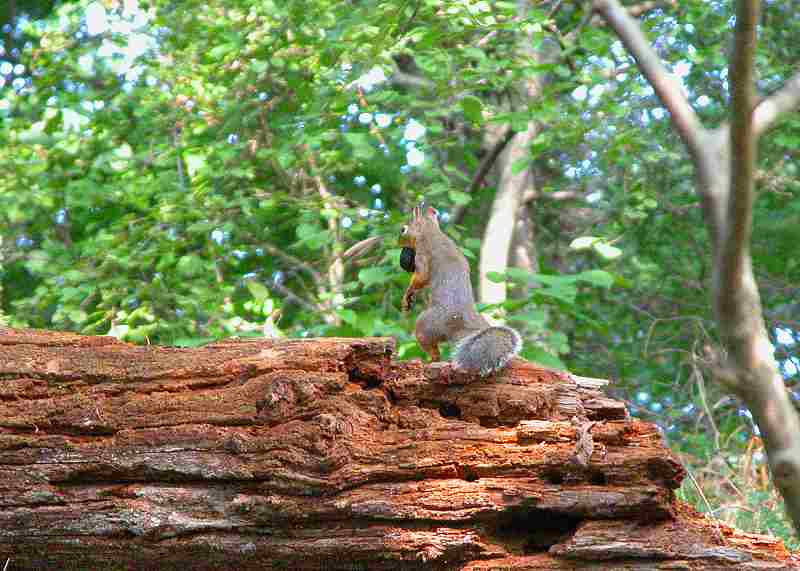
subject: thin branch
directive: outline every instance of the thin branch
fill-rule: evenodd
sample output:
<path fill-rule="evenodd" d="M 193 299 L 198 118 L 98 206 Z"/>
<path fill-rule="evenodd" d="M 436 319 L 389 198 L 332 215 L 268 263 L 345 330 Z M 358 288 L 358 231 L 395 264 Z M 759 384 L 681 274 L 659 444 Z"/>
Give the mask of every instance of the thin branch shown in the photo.
<path fill-rule="evenodd" d="M 506 132 L 495 144 L 489 152 L 482 159 L 466 191 L 469 195 L 475 192 L 482 185 L 485 178 L 495 163 L 501 153 L 516 134 L 514 130 L 509 128 Z M 451 220 L 456 224 L 461 223 L 466 210 L 465 205 L 457 205 L 453 210 Z"/>
<path fill-rule="evenodd" d="M 798 71 L 784 84 L 782 88 L 760 102 L 756 107 L 753 114 L 753 128 L 756 136 L 759 136 L 772 127 L 775 122 L 784 114 L 794 110 L 800 106 L 800 71 Z"/>
<path fill-rule="evenodd" d="M 308 263 L 301 260 L 290 254 L 284 252 L 277 247 L 267 243 L 262 243 L 261 247 L 273 255 L 281 258 L 296 267 L 304 270 L 311 275 L 318 287 L 324 285 L 324 277 Z"/>
<path fill-rule="evenodd" d="M 294 302 L 313 314 L 324 313 L 327 309 L 319 305 L 316 305 L 300 297 L 285 286 L 277 282 L 273 281 L 269 286 L 285 297 L 288 302 Z"/>
<path fill-rule="evenodd" d="M 681 84 L 665 67 L 645 36 L 638 23 L 617 0 L 594 0 L 593 5 L 596 12 L 600 14 L 614 31 L 634 58 L 642 73 L 653 88 L 661 101 L 671 114 L 677 131 L 694 158 L 702 155 L 705 132 L 697 116 L 684 95 Z"/>

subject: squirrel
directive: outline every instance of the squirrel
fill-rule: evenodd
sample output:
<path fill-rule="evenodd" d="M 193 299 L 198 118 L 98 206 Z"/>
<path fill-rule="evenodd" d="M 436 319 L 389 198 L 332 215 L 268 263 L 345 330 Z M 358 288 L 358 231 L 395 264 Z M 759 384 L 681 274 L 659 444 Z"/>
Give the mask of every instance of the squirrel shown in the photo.
<path fill-rule="evenodd" d="M 457 370 L 485 377 L 503 368 L 521 351 L 522 341 L 518 332 L 507 326 L 492 326 L 476 311 L 468 261 L 454 241 L 439 229 L 438 213 L 433 207 L 414 207 L 412 218 L 403 228 L 399 242 L 403 248 L 400 262 L 403 269 L 412 273 L 412 279 L 403 297 L 402 308 L 404 312 L 411 308 L 416 291 L 429 287 L 431 291 L 429 306 L 416 320 L 415 333 L 419 345 L 435 361 L 440 360 L 439 343 L 449 342 L 453 348 L 452 363 Z"/>

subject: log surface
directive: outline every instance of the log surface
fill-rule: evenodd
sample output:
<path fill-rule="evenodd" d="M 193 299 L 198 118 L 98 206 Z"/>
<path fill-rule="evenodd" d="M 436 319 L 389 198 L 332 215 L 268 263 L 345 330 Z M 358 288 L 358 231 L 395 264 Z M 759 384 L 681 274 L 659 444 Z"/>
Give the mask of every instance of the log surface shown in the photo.
<path fill-rule="evenodd" d="M 799 560 L 774 539 L 744 534 L 707 520 L 674 499 L 685 471 L 664 445 L 656 426 L 628 418 L 623 404 L 602 394 L 599 382 L 517 361 L 497 377 L 481 380 L 458 375 L 447 365 L 392 361 L 393 341 L 381 338 L 229 341 L 194 349 L 131 346 L 109 338 L 24 330 L 0 330 L 0 567 L 8 560 L 8 569 L 472 569 L 795 569 Z"/>

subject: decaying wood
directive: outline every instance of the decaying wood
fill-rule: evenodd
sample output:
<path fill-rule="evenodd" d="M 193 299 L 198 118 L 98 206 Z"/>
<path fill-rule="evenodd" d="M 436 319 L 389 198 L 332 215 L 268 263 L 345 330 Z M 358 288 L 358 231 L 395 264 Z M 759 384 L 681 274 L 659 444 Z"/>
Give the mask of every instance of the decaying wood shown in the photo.
<path fill-rule="evenodd" d="M 130 346 L 105 337 L 0 329 L 0 566 L 9 560 L 8 569 L 475 569 L 792 569 L 799 562 L 775 539 L 743 534 L 708 521 L 674 499 L 685 472 L 663 444 L 655 426 L 628 418 L 623 405 L 601 394 L 601 382 L 552 371 L 519 360 L 497 378 L 478 380 L 458 375 L 447 365 L 392 361 L 393 343 L 386 339 L 337 339 L 230 341 L 193 349 Z M 585 466 L 574 461 L 579 433 L 590 429 L 592 444 Z"/>

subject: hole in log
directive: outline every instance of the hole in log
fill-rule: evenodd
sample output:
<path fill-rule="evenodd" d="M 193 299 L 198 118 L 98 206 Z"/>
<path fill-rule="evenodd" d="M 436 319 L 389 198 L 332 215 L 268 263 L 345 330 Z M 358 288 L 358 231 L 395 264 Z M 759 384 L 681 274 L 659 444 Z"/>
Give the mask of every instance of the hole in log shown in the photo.
<path fill-rule="evenodd" d="M 447 418 L 460 418 L 461 414 L 461 410 L 457 405 L 450 403 L 442 403 L 439 407 L 439 411 L 442 417 Z"/>
<path fill-rule="evenodd" d="M 554 485 L 559 485 L 563 484 L 564 480 L 564 473 L 561 471 L 556 469 L 552 469 L 546 471 L 542 473 L 542 478 L 548 483 Z"/>
<path fill-rule="evenodd" d="M 468 468 L 462 470 L 461 478 L 468 482 L 474 482 L 479 480 L 479 475 L 474 471 Z"/>
<path fill-rule="evenodd" d="M 510 547 L 525 554 L 529 554 L 546 552 L 549 548 L 573 535 L 581 521 L 580 518 L 548 510 L 535 510 L 515 509 L 500 515 L 494 533 L 504 543 Z"/>
<path fill-rule="evenodd" d="M 594 485 L 602 486 L 606 486 L 608 484 L 608 480 L 606 476 L 603 472 L 593 472 L 590 476 L 590 483 Z"/>
<path fill-rule="evenodd" d="M 362 371 L 358 367 L 354 366 L 348 369 L 348 381 L 364 386 L 362 387 L 366 390 L 374 389 L 382 386 L 383 380 L 380 376 L 368 374 Z"/>

